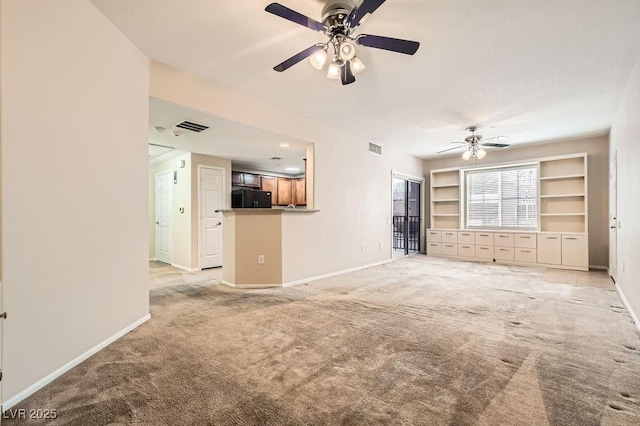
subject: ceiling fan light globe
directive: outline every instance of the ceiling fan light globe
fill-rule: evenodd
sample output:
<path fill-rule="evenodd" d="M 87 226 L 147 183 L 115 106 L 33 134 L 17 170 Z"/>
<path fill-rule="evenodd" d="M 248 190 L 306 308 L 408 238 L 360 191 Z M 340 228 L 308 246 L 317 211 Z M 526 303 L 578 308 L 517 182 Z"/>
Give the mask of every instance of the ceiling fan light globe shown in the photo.
<path fill-rule="evenodd" d="M 478 159 L 483 159 L 486 155 L 486 151 L 482 149 L 478 149 L 477 153 L 476 155 Z"/>
<path fill-rule="evenodd" d="M 362 73 L 366 68 L 364 64 L 358 57 L 354 57 L 351 61 L 351 67 L 352 73 L 356 76 Z"/>
<path fill-rule="evenodd" d="M 326 49 L 321 49 L 314 53 L 309 59 L 312 66 L 317 70 L 322 70 L 324 67 L 327 61 L 328 54 Z"/>
<path fill-rule="evenodd" d="M 345 64 L 340 60 L 338 59 L 334 59 L 334 60 L 329 67 L 327 74 L 327 78 L 336 80 L 341 78 L 341 72 L 340 68 Z"/>
<path fill-rule="evenodd" d="M 470 150 L 466 150 L 462 155 L 462 159 L 465 160 L 469 160 L 471 158 L 472 154 Z"/>
<path fill-rule="evenodd" d="M 350 60 L 354 58 L 356 53 L 355 45 L 349 41 L 343 41 L 339 46 L 339 54 L 340 58 L 346 61 Z"/>

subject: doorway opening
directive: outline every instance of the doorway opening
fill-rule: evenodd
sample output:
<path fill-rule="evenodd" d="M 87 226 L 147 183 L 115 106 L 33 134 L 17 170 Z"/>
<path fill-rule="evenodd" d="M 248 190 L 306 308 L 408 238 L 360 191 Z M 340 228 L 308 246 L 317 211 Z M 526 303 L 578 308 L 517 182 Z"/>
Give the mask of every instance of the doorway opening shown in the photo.
<path fill-rule="evenodd" d="M 393 257 L 395 258 L 404 256 L 421 251 L 421 225 L 422 221 L 421 212 L 421 207 L 422 203 L 421 196 L 423 183 L 419 181 L 393 175 L 392 192 L 393 214 L 392 229 Z"/>

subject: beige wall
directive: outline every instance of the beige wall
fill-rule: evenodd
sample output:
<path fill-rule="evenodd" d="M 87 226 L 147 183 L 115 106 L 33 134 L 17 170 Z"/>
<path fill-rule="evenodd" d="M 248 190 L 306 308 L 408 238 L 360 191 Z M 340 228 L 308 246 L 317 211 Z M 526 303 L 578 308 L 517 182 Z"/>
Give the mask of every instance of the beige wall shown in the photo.
<path fill-rule="evenodd" d="M 640 60 L 635 67 L 611 130 L 611 157 L 617 155 L 617 218 L 619 222 L 617 233 L 617 283 L 635 314 L 637 320 L 640 315 L 640 234 L 640 191 L 639 187 L 640 179 L 640 151 L 638 150 L 640 138 Z"/>
<path fill-rule="evenodd" d="M 166 161 L 149 167 L 149 212 L 148 217 L 150 233 L 149 244 L 149 259 L 156 258 L 155 239 L 155 178 L 157 174 L 171 170 L 178 172 L 178 183 L 173 185 L 173 260 L 173 264 L 184 268 L 191 269 L 198 267 L 198 169 L 198 165 L 212 166 L 225 169 L 225 206 L 231 206 L 231 160 L 190 153 L 186 153 Z M 185 160 L 185 168 L 178 168 L 176 163 L 180 160 Z M 180 207 L 184 207 L 184 213 L 180 213 Z"/>
<path fill-rule="evenodd" d="M 305 238 L 305 256 L 298 256 L 295 268 L 289 275 L 300 279 L 334 272 L 390 259 L 391 227 L 387 223 L 391 216 L 391 170 L 417 176 L 422 176 L 422 162 L 417 158 L 385 147 L 383 157 L 368 152 L 368 140 L 349 133 L 336 133 L 335 128 L 282 109 L 263 101 L 231 90 L 157 63 L 152 63 L 150 95 L 226 119 L 300 140 L 314 143 L 314 190 L 315 208 L 321 212 L 301 219 L 305 222 L 299 226 Z M 285 266 L 290 261 L 285 256 Z"/>
<path fill-rule="evenodd" d="M 34 0 L 2 0 L 0 30 L 4 44 L 1 52 L 2 190 L 4 281 L 2 301 L 9 318 L 2 323 L 2 397 L 5 402 L 148 314 L 147 215 L 147 172 L 148 60 L 111 23 L 88 2 L 69 0 L 51 2 Z"/>
<path fill-rule="evenodd" d="M 608 192 L 609 146 L 608 137 L 603 136 L 576 140 L 527 146 L 520 148 L 512 148 L 489 151 L 485 159 L 477 162 L 477 165 L 518 161 L 553 156 L 586 152 L 588 156 L 588 183 L 589 247 L 589 263 L 593 266 L 606 267 L 608 263 L 609 240 L 608 231 Z M 424 172 L 428 182 L 430 171 L 434 169 L 469 166 L 471 162 L 462 160 L 460 156 L 453 156 L 442 158 L 424 160 Z M 430 206 L 429 194 L 427 190 L 427 212 Z M 426 213 L 428 218 L 430 213 Z"/>

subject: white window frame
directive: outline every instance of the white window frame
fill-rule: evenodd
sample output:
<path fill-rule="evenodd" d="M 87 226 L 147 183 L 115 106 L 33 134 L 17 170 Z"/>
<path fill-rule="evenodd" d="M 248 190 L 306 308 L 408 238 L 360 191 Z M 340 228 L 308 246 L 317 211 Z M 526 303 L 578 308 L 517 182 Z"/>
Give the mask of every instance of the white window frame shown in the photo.
<path fill-rule="evenodd" d="M 539 232 L 540 228 L 540 216 L 539 212 L 540 206 L 540 164 L 539 160 L 530 160 L 530 161 L 511 163 L 505 163 L 481 167 L 469 167 L 460 169 L 460 193 L 461 207 L 460 211 L 461 215 L 461 229 L 470 230 L 522 231 L 527 232 L 534 231 Z M 529 227 L 498 226 L 472 227 L 468 227 L 467 211 L 467 206 L 469 202 L 467 198 L 467 173 L 469 172 L 519 168 L 526 168 L 535 168 L 537 173 L 536 182 L 536 194 L 535 201 L 537 208 L 537 212 L 535 220 L 535 226 Z"/>

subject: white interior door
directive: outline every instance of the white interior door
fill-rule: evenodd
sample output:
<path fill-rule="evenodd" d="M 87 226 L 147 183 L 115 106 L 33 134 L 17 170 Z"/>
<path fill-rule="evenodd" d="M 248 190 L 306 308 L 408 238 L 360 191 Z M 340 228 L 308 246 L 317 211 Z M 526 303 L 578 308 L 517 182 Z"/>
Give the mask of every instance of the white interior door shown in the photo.
<path fill-rule="evenodd" d="M 201 167 L 199 181 L 200 185 L 199 194 L 200 216 L 199 248 L 200 252 L 200 268 L 222 267 L 222 214 L 216 211 L 223 209 L 224 191 L 223 170 L 214 168 Z"/>
<path fill-rule="evenodd" d="M 617 217 L 617 151 L 615 151 L 611 159 L 610 166 L 610 198 L 609 203 L 610 234 L 609 247 L 610 251 L 609 256 L 609 274 L 615 282 L 617 275 L 617 226 L 618 222 Z"/>
<path fill-rule="evenodd" d="M 173 171 L 168 171 L 163 173 L 156 175 L 156 260 L 170 264 L 172 264 L 172 211 Z"/>

